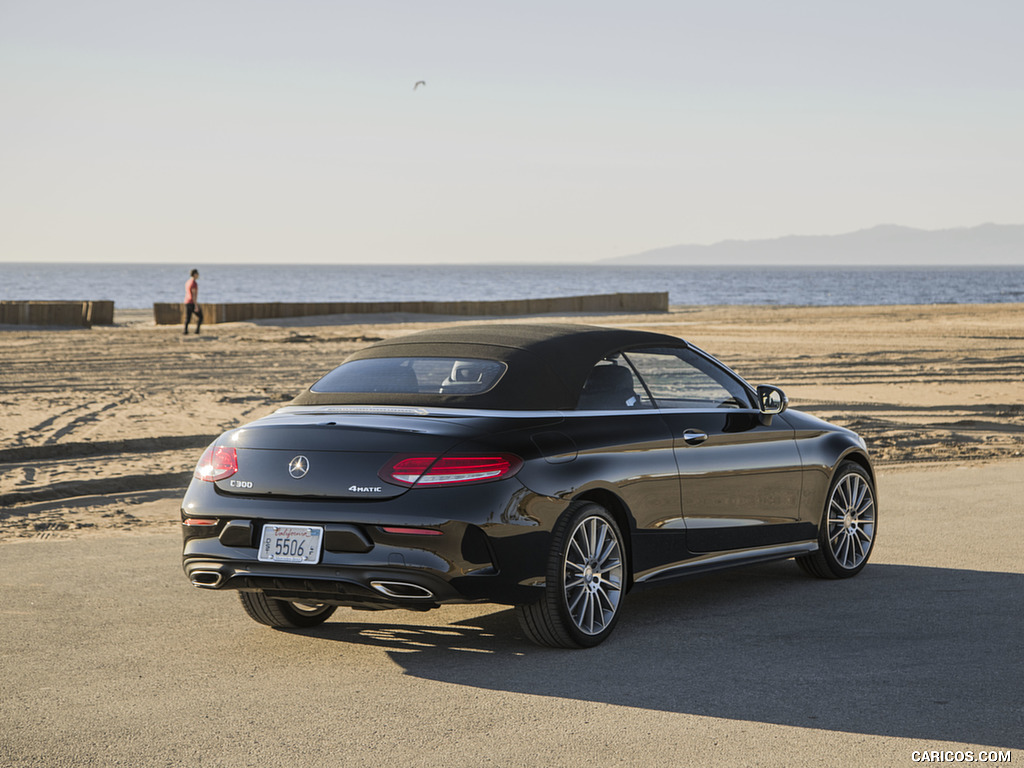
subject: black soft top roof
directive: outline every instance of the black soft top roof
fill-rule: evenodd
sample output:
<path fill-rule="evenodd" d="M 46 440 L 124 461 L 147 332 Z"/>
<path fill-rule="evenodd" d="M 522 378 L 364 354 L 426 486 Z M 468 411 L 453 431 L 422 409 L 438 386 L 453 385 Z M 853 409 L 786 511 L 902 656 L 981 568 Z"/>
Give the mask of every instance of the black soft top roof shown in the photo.
<path fill-rule="evenodd" d="M 426 357 L 477 358 L 507 363 L 508 370 L 491 390 L 475 395 L 375 393 L 324 393 L 307 390 L 292 401 L 293 405 L 379 404 L 396 405 L 422 405 L 511 410 L 558 410 L 575 408 L 584 383 L 590 371 L 600 360 L 621 350 L 641 346 L 687 346 L 682 340 L 666 334 L 571 324 L 476 324 L 431 330 L 378 342 L 354 353 L 344 362 L 369 358 Z"/>

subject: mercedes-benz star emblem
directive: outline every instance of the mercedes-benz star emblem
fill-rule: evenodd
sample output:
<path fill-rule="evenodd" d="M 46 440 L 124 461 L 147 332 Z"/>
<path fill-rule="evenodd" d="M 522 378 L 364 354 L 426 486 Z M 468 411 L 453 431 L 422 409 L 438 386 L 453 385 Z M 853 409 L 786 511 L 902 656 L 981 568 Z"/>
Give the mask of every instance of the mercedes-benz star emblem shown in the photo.
<path fill-rule="evenodd" d="M 309 460 L 304 455 L 297 455 L 289 462 L 288 469 L 290 476 L 296 479 L 301 479 L 309 472 Z"/>

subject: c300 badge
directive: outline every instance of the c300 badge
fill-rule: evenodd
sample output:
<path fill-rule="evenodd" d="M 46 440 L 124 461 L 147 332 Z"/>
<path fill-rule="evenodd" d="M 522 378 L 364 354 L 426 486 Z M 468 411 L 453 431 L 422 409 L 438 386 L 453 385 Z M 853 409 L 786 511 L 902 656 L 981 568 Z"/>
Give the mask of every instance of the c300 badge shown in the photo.
<path fill-rule="evenodd" d="M 305 477 L 309 470 L 309 459 L 303 455 L 297 455 L 289 462 L 288 471 L 292 478 L 299 479 Z"/>

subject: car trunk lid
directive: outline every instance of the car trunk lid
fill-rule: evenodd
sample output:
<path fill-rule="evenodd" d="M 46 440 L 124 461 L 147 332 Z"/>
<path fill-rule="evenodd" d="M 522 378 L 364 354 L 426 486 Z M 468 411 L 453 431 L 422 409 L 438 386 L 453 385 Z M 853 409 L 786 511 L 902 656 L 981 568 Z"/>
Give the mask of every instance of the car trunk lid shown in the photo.
<path fill-rule="evenodd" d="M 474 431 L 456 419 L 425 419 L 391 414 L 276 414 L 225 434 L 217 444 L 236 449 L 238 470 L 231 476 L 215 482 L 218 490 L 228 494 L 372 500 L 393 498 L 407 491 L 408 487 L 386 482 L 377 473 L 397 453 L 413 453 L 442 455 Z"/>

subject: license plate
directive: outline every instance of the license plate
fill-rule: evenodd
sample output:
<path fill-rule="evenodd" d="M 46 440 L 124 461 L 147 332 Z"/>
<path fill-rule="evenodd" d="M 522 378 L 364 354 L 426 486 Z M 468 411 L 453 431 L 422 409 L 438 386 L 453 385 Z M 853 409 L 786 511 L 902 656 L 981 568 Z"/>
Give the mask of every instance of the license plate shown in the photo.
<path fill-rule="evenodd" d="M 258 561 L 310 564 L 319 562 L 323 536 L 323 527 L 265 524 L 263 530 L 258 557 Z"/>

